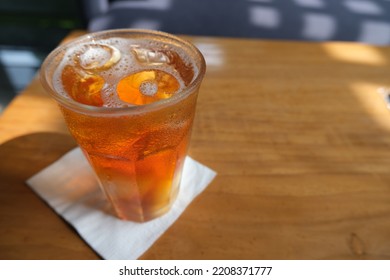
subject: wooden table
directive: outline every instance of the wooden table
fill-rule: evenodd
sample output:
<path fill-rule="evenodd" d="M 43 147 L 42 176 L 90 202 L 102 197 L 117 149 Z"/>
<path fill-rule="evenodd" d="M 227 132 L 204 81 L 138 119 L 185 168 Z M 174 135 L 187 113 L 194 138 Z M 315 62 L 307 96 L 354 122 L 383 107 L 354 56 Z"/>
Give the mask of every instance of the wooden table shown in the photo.
<path fill-rule="evenodd" d="M 351 43 L 319 43 L 196 37 L 187 37 L 204 52 L 208 67 L 199 98 L 190 151 L 190 155 L 218 172 L 217 177 L 201 195 L 195 199 L 183 214 L 141 258 L 146 259 L 390 259 L 390 113 L 377 89 L 390 85 L 390 47 L 385 48 Z M 94 259 L 98 257 L 70 226 L 25 185 L 25 180 L 58 158 L 75 145 L 68 133 L 58 109 L 36 79 L 10 105 L 0 118 L 0 259 Z M 81 32 L 74 32 L 70 37 L 78 36 Z"/>

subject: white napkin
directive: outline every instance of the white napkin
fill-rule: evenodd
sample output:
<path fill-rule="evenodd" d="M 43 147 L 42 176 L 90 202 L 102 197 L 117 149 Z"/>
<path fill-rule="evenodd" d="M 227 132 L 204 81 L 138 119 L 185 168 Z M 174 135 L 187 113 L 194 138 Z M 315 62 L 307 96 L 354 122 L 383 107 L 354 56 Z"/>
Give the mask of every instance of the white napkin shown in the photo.
<path fill-rule="evenodd" d="M 135 223 L 118 219 L 111 213 L 109 205 L 99 187 L 92 170 L 79 148 L 75 148 L 53 164 L 47 167 L 29 179 L 26 183 L 53 208 L 57 213 L 65 218 L 77 231 L 84 240 L 104 259 L 136 259 L 142 255 L 174 222 L 178 218 L 193 199 L 203 191 L 216 175 L 214 171 L 187 156 L 185 161 L 180 190 L 177 198 L 170 211 L 161 217 L 145 223 Z"/>

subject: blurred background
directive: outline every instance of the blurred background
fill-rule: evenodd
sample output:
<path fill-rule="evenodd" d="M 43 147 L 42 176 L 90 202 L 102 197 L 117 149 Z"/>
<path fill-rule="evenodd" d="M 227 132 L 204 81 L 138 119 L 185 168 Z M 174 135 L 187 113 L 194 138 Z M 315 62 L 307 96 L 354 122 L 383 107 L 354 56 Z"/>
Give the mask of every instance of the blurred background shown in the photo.
<path fill-rule="evenodd" d="M 8 104 L 33 78 L 36 74 L 44 58 L 72 29 L 85 28 L 85 22 L 83 22 L 83 15 L 80 1 L 74 0 L 0 0 L 0 114 Z"/>
<path fill-rule="evenodd" d="M 354 41 L 372 45 L 385 46 L 390 45 L 390 0 L 115 0 L 0 0 L 0 114 L 9 103 L 35 76 L 44 58 L 72 29 L 83 29 L 94 31 L 116 28 L 143 28 L 160 30 L 176 34 L 269 39 L 278 40 L 333 41 Z"/>

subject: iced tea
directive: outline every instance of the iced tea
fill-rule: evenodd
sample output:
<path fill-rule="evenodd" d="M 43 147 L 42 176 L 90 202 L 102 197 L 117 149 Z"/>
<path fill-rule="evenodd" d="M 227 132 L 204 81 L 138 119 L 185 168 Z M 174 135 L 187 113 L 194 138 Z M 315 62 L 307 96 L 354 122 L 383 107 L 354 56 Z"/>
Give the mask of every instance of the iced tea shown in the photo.
<path fill-rule="evenodd" d="M 199 86 L 205 70 L 204 58 L 193 45 L 174 36 L 160 32 L 133 30 L 113 30 L 88 35 L 58 48 L 49 55 L 42 68 L 41 79 L 47 90 L 55 97 L 59 104 L 69 129 L 83 151 L 98 176 L 102 188 L 118 216 L 123 219 L 143 222 L 158 217 L 169 210 L 178 193 L 182 170 L 189 142 Z"/>

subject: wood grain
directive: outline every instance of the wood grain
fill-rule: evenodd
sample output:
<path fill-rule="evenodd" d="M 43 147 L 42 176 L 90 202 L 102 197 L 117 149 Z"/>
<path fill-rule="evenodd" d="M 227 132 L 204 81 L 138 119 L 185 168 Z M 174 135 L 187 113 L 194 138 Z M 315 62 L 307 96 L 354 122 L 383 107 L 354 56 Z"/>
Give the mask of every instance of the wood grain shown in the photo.
<path fill-rule="evenodd" d="M 377 91 L 380 87 L 389 86 L 390 48 L 348 43 L 318 43 L 198 37 L 185 37 L 200 48 L 205 56 L 208 68 L 200 93 L 189 155 L 219 172 L 217 176 L 204 193 L 194 200 L 180 218 L 141 258 L 146 259 L 390 259 L 390 120 L 389 111 Z M 1 217 L 0 258 L 97 258 L 96 254 L 47 206 L 22 185 L 24 180 L 74 145 L 67 137 L 57 133 L 68 133 L 56 106 L 43 91 L 37 79 L 13 102 L 0 118 L 1 186 Z M 31 133 L 51 132 L 53 143 L 44 147 L 46 153 L 36 156 L 35 150 L 43 149 L 41 135 Z M 42 228 L 48 232 L 40 238 Z"/>
<path fill-rule="evenodd" d="M 1 179 L 0 190 L 0 219 L 1 223 L 0 236 L 0 259 L 92 259 L 98 257 L 83 241 L 73 229 L 63 220 L 42 200 L 26 185 L 25 181 L 61 156 L 76 145 L 73 139 L 68 135 L 52 133 L 35 133 L 15 138 L 5 143 L 0 146 L 0 175 Z"/>

